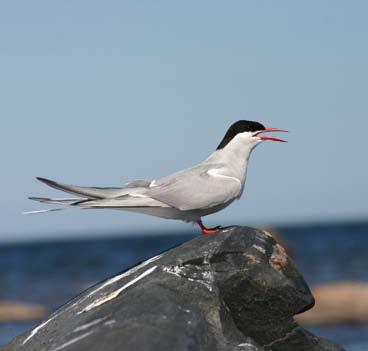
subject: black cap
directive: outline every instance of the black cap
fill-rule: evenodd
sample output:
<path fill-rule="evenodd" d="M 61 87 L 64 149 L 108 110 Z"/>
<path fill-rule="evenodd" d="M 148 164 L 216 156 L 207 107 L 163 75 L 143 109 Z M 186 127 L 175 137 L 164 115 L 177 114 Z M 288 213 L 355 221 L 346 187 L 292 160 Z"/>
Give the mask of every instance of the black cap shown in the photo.
<path fill-rule="evenodd" d="M 244 132 L 252 132 L 264 130 L 266 129 L 262 124 L 254 121 L 240 120 L 230 126 L 224 137 L 221 142 L 217 148 L 217 150 L 224 148 L 237 134 Z"/>

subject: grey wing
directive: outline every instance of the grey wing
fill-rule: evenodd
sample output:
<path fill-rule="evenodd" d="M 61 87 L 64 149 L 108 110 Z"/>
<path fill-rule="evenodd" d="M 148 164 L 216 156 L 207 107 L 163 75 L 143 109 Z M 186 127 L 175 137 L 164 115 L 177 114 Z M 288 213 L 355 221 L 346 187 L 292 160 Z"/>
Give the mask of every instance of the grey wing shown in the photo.
<path fill-rule="evenodd" d="M 39 177 L 37 177 L 38 180 L 53 188 L 69 193 L 74 194 L 85 197 L 98 199 L 111 198 L 115 198 L 121 196 L 127 195 L 134 189 L 135 192 L 141 192 L 148 187 L 151 182 L 150 180 L 132 180 L 126 183 L 124 187 L 92 187 L 78 186 L 66 184 Z"/>
<path fill-rule="evenodd" d="M 153 180 L 139 179 L 133 179 L 135 180 L 130 180 L 124 183 L 124 188 L 132 188 L 141 187 L 145 188 L 149 187 L 152 181 Z"/>
<path fill-rule="evenodd" d="M 226 203 L 236 198 L 241 191 L 241 184 L 239 180 L 232 177 L 217 175 L 211 175 L 210 167 L 203 165 L 176 173 L 170 176 L 159 179 L 154 181 L 154 185 L 145 193 L 150 197 L 183 211 L 209 208 Z"/>

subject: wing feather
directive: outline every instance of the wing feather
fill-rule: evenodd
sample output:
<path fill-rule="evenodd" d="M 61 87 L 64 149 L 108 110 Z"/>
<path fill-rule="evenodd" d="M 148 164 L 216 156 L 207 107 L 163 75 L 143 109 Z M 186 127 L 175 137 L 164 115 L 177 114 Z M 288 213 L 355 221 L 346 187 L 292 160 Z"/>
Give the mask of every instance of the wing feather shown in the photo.
<path fill-rule="evenodd" d="M 117 209 L 145 207 L 169 207 L 166 204 L 154 199 L 146 197 L 141 197 L 128 196 L 120 198 L 98 199 L 85 201 L 78 204 L 79 207 L 84 208 L 112 208 Z"/>
<path fill-rule="evenodd" d="M 212 168 L 207 167 L 203 166 L 193 168 L 176 173 L 168 177 L 159 179 L 155 182 L 155 186 L 147 190 L 147 195 L 152 198 L 167 204 L 180 210 L 184 211 L 210 208 L 219 205 L 224 204 L 235 199 L 241 191 L 242 184 L 237 178 L 221 175 L 218 171 L 217 174 L 211 173 Z"/>

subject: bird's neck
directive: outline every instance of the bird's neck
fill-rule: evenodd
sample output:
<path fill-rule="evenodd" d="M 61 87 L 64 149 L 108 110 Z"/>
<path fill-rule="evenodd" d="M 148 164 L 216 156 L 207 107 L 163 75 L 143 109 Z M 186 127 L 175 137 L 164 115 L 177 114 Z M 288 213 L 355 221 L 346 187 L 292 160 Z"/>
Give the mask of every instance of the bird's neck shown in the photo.
<path fill-rule="evenodd" d="M 207 160 L 207 162 L 212 163 L 218 164 L 222 165 L 222 168 L 226 175 L 235 177 L 241 181 L 244 185 L 245 180 L 248 162 L 251 153 L 254 148 L 257 144 L 250 142 L 249 139 L 238 137 L 240 138 L 235 138 L 223 148 L 215 151 Z"/>

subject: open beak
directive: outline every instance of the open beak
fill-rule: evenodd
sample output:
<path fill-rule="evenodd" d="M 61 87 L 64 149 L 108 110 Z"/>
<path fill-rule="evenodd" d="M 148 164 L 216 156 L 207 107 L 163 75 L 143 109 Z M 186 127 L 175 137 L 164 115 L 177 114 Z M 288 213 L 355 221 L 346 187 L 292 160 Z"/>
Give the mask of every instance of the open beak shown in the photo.
<path fill-rule="evenodd" d="M 269 136 L 258 136 L 260 134 L 270 132 L 288 132 L 288 131 L 276 128 L 267 128 L 263 130 L 256 133 L 255 134 L 259 139 L 264 140 L 276 141 L 283 142 L 287 142 L 287 141 L 280 138 Z"/>

